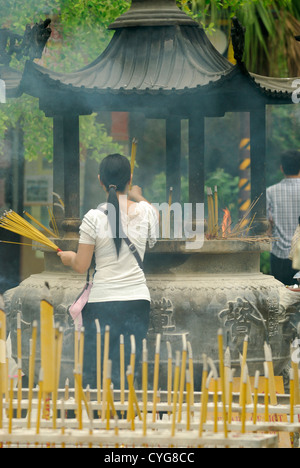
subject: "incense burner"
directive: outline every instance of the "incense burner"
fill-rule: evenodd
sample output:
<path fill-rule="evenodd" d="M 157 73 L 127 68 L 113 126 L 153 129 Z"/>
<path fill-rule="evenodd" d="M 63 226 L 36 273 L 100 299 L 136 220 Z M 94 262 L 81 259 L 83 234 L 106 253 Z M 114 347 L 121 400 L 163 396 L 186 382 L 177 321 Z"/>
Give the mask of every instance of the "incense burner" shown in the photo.
<path fill-rule="evenodd" d="M 221 326 L 224 331 L 224 342 L 231 350 L 231 365 L 239 370 L 239 358 L 245 336 L 249 337 L 247 364 L 251 376 L 258 370 L 263 371 L 264 351 L 263 347 L 264 341 L 269 341 L 272 350 L 275 374 L 280 376 L 290 359 L 290 342 L 295 336 L 298 322 L 300 318 L 300 293 L 288 290 L 284 285 L 270 276 L 260 273 L 260 253 L 270 247 L 267 243 L 220 240 L 205 241 L 200 250 L 187 250 L 184 240 L 160 240 L 153 249 L 147 251 L 145 258 L 145 272 L 152 299 L 150 324 L 148 334 L 149 362 L 154 356 L 156 333 L 162 333 L 160 383 L 161 388 L 165 388 L 167 368 L 167 341 L 171 342 L 173 357 L 176 350 L 182 350 L 182 336 L 185 334 L 192 347 L 195 370 L 195 383 L 199 385 L 202 363 L 202 353 L 206 354 L 217 362 L 218 358 L 217 333 Z M 68 378 L 73 382 L 74 325 L 67 309 L 81 291 L 85 283 L 85 275 L 78 275 L 63 266 L 55 253 L 45 251 L 45 271 L 29 277 L 16 288 L 6 292 L 4 296 L 12 342 L 13 356 L 16 360 L 16 325 L 17 313 L 21 311 L 23 360 L 22 367 L 25 374 L 28 370 L 29 343 L 32 333 L 32 323 L 40 318 L 40 303 L 45 282 L 48 282 L 55 311 L 55 321 L 60 323 L 64 330 L 64 339 L 62 359 L 61 384 Z M 63 249 L 77 249 L 77 240 L 61 241 L 59 246 Z M 39 344 L 38 342 L 36 371 L 39 372 Z"/>
<path fill-rule="evenodd" d="M 149 342 L 154 342 L 155 333 L 162 333 L 162 341 L 170 341 L 173 349 L 182 349 L 181 336 L 185 333 L 192 346 L 194 365 L 199 369 L 195 373 L 199 378 L 203 352 L 218 362 L 217 332 L 220 327 L 224 329 L 224 341 L 230 350 L 232 367 L 236 367 L 238 375 L 244 338 L 249 337 L 247 362 L 250 374 L 254 375 L 256 370 L 263 372 L 264 350 L 263 345 L 266 340 L 271 346 L 275 371 L 276 375 L 281 375 L 290 359 L 290 343 L 294 336 L 300 316 L 300 294 L 289 290 L 273 277 L 260 273 L 260 255 L 262 251 L 269 250 L 269 244 L 265 242 L 250 242 L 234 240 L 219 240 L 205 241 L 202 249 L 193 251 L 186 250 L 185 241 L 160 241 L 146 258 L 146 269 L 148 285 L 151 291 L 152 303 L 151 322 L 149 332 Z M 166 354 L 161 359 L 167 359 Z"/>

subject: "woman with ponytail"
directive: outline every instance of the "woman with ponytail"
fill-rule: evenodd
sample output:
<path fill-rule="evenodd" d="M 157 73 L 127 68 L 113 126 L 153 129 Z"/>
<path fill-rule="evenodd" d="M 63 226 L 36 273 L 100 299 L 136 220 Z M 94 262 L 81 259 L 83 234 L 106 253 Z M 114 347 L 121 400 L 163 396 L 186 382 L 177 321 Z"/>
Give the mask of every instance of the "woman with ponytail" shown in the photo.
<path fill-rule="evenodd" d="M 108 155 L 101 163 L 98 176 L 101 186 L 106 192 L 107 202 L 95 209 L 91 210 L 85 215 L 80 228 L 79 246 L 77 252 L 58 252 L 63 264 L 71 267 L 79 273 L 84 273 L 89 269 L 95 254 L 95 272 L 89 301 L 82 312 L 83 324 L 85 332 L 84 367 L 83 371 L 84 385 L 89 384 L 92 388 L 96 388 L 96 332 L 95 319 L 100 321 L 103 346 L 105 326 L 110 325 L 110 358 L 112 362 L 112 378 L 115 388 L 120 388 L 120 366 L 119 351 L 120 335 L 124 335 L 125 347 L 125 370 L 129 364 L 130 352 L 130 335 L 135 335 L 137 364 L 142 352 L 142 341 L 146 336 L 148 329 L 150 309 L 150 296 L 141 262 L 144 256 L 147 242 L 151 248 L 155 243 L 158 223 L 158 213 L 143 196 L 140 187 L 134 185 L 129 192 L 131 180 L 130 164 L 127 158 L 119 154 Z"/>

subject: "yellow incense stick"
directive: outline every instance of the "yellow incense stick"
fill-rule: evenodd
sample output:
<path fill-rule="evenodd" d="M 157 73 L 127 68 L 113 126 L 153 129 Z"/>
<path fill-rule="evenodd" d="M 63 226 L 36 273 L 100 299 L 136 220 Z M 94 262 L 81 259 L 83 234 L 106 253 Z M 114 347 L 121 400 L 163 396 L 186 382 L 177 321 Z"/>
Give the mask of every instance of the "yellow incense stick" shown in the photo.
<path fill-rule="evenodd" d="M 176 416 L 176 412 L 178 393 L 179 384 L 180 370 L 180 352 L 176 350 L 175 367 L 174 379 L 173 396 L 173 406 L 172 419 L 172 423 L 171 436 L 173 437 L 175 436 Z"/>
<path fill-rule="evenodd" d="M 264 366 L 265 382 L 265 389 L 264 400 L 265 414 L 265 422 L 269 422 L 269 382 L 268 367 L 266 362 L 264 362 Z"/>
<path fill-rule="evenodd" d="M 242 406 L 242 399 L 243 381 L 244 369 L 246 365 L 247 358 L 248 344 L 248 336 L 246 335 L 244 339 L 243 346 L 243 352 L 241 360 L 241 364 L 240 391 L 239 405 Z"/>
<path fill-rule="evenodd" d="M 221 380 L 222 398 L 223 417 L 224 431 L 224 436 L 226 437 L 228 436 L 227 425 L 226 401 L 226 395 L 225 374 L 224 366 L 223 347 L 223 333 L 222 329 L 219 329 L 218 334 L 219 359 L 219 371 Z"/>
<path fill-rule="evenodd" d="M 295 394 L 294 375 L 294 371 L 291 367 L 290 372 L 290 422 L 293 423 L 294 423 L 294 412 L 295 398 Z"/>
<path fill-rule="evenodd" d="M 97 403 L 100 404 L 101 402 L 101 330 L 100 323 L 98 319 L 95 320 L 96 327 L 97 339 L 97 343 L 96 347 L 97 351 Z"/>
<path fill-rule="evenodd" d="M 50 221 L 53 227 L 54 235 L 54 236 L 58 238 L 59 236 L 58 228 L 57 225 L 56 221 L 52 208 L 49 206 L 47 206 L 50 219 Z"/>
<path fill-rule="evenodd" d="M 13 387 L 14 383 L 13 378 L 10 378 L 9 395 L 9 418 L 8 433 L 11 434 L 12 434 L 13 415 Z"/>
<path fill-rule="evenodd" d="M 47 247 L 56 251 L 60 251 L 60 249 L 47 237 L 40 231 L 15 212 L 11 210 L 11 211 L 5 213 L 0 219 L 0 227 L 11 232 L 13 232 L 23 237 L 30 239 Z"/>
<path fill-rule="evenodd" d="M 265 341 L 264 345 L 265 361 L 267 362 L 268 370 L 269 381 L 270 401 L 271 405 L 277 405 L 277 401 L 276 390 L 274 372 L 273 364 L 271 347 Z"/>
<path fill-rule="evenodd" d="M 169 239 L 171 235 L 171 210 L 173 194 L 173 187 L 170 187 L 169 190 L 168 206 L 168 210 L 166 220 L 166 238 L 168 238 Z"/>
<path fill-rule="evenodd" d="M 241 397 L 242 405 L 241 424 L 242 422 L 241 429 L 241 433 L 243 434 L 246 432 L 245 428 L 246 422 L 246 408 L 247 388 L 247 376 L 248 372 L 247 370 L 247 366 L 245 366 L 244 369 L 242 379 L 242 393 Z"/>
<path fill-rule="evenodd" d="M 229 391 L 229 386 L 231 375 L 231 355 L 229 347 L 227 347 L 224 354 L 224 366 L 225 384 L 225 388 L 226 404 L 228 404 L 228 403 L 229 397 L 228 399 Z"/>
<path fill-rule="evenodd" d="M 0 240 L 0 243 L 11 244 L 25 246 L 32 247 L 32 244 L 30 244 L 19 242 L 8 241 Z"/>
<path fill-rule="evenodd" d="M 81 389 L 80 370 L 80 365 L 78 365 L 76 370 L 75 368 L 74 371 L 74 378 L 77 383 L 77 385 L 78 391 L 76 401 L 77 407 L 77 411 L 78 429 L 81 430 L 82 430 L 83 426 L 82 411 L 82 396 Z"/>
<path fill-rule="evenodd" d="M 6 351 L 6 315 L 4 311 L 4 303 L 1 295 L 0 298 L 0 364 L 1 382 L 1 386 L 0 395 L 1 403 L 2 405 L 3 395 L 7 394 L 8 384 L 7 360 Z M 2 418 L 2 409 L 0 417 Z"/>
<path fill-rule="evenodd" d="M 257 413 L 258 395 L 259 377 L 260 374 L 259 371 L 256 371 L 255 375 L 254 388 L 254 394 L 253 419 L 253 423 L 256 424 L 257 422 Z"/>
<path fill-rule="evenodd" d="M 104 342 L 104 346 L 103 367 L 103 374 L 102 378 L 103 386 L 102 409 L 102 420 L 106 419 L 105 418 L 105 404 L 107 396 L 106 395 L 106 388 L 105 384 L 107 376 L 107 365 L 109 358 L 109 349 L 110 331 L 110 327 L 106 325 L 105 329 Z"/>
<path fill-rule="evenodd" d="M 3 371 L 1 363 L 1 354 L 0 356 L 0 429 L 4 428 L 3 427 L 3 379 L 4 381 L 3 375 Z M 1 325 L 2 325 L 0 321 L 0 337 L 1 335 Z M 2 446 L 0 443 L 0 447 L 2 448 Z"/>
<path fill-rule="evenodd" d="M 32 335 L 30 347 L 29 371 L 29 382 L 28 405 L 28 409 L 27 418 L 28 416 L 27 424 L 27 428 L 30 429 L 31 427 L 32 402 L 32 398 L 34 382 L 35 368 L 36 345 L 37 341 L 37 325 L 38 327 L 37 321 L 34 321 L 32 325 Z"/>
<path fill-rule="evenodd" d="M 214 229 L 214 234 L 217 235 L 218 233 L 219 228 L 218 213 L 218 190 L 217 186 L 215 186 L 214 191 L 214 224 L 215 222 Z"/>
<path fill-rule="evenodd" d="M 189 431 L 190 431 L 191 425 L 190 427 L 191 419 L 191 384 L 190 373 L 188 369 L 186 371 L 186 391 L 187 397 L 186 395 L 187 401 L 187 419 L 186 430 Z"/>
<path fill-rule="evenodd" d="M 133 376 L 131 366 L 129 365 L 126 372 L 128 384 L 129 392 L 128 403 L 127 420 L 132 423 L 131 424 L 131 430 L 134 431 L 135 429 L 135 425 L 134 418 L 135 420 L 134 407 L 134 397 L 133 380 Z"/>
<path fill-rule="evenodd" d="M 156 341 L 155 358 L 154 367 L 154 371 L 153 392 L 153 405 L 152 420 L 154 424 L 156 417 L 157 394 L 158 389 L 159 373 L 159 368 L 160 352 L 160 348 L 161 334 L 157 334 Z"/>
<path fill-rule="evenodd" d="M 204 424 L 206 421 L 207 413 L 208 395 L 210 382 L 213 376 L 213 371 L 210 371 L 205 382 L 204 383 L 204 387 L 202 392 L 201 401 L 201 411 L 200 416 L 199 433 L 199 437 L 202 437 Z"/>
<path fill-rule="evenodd" d="M 52 236 L 54 237 L 58 237 L 54 232 L 50 230 L 42 224 L 35 218 L 30 214 L 28 212 L 24 211 L 24 214 L 32 221 L 36 224 L 47 233 Z M 49 213 L 49 209 L 48 207 L 48 211 Z"/>
<path fill-rule="evenodd" d="M 133 376 L 134 377 L 135 368 L 136 350 L 135 336 L 133 335 L 130 336 L 131 347 L 130 364 L 132 370 Z"/>
<path fill-rule="evenodd" d="M 64 436 L 65 434 L 65 412 L 64 399 L 62 399 L 61 402 L 61 435 Z M 65 444 L 63 441 L 62 446 L 62 448 L 65 448 Z"/>
<path fill-rule="evenodd" d="M 182 409 L 184 393 L 185 378 L 186 370 L 187 350 L 187 345 L 186 336 L 184 333 L 182 336 L 182 348 L 183 346 L 182 353 L 181 371 L 180 378 L 179 398 L 178 419 L 178 423 L 182 422 L 181 421 L 182 413 Z"/>
<path fill-rule="evenodd" d="M 21 417 L 21 412 L 22 390 L 22 341 L 21 320 L 21 314 L 19 311 L 17 314 L 17 357 L 18 377 L 17 381 L 18 395 L 17 418 L 20 419 Z"/>
<path fill-rule="evenodd" d="M 297 348 L 293 348 L 291 345 L 291 366 L 294 372 L 294 379 L 295 399 L 295 405 L 299 405 L 300 403 L 300 397 L 299 378 L 299 370 L 298 363 L 293 361 L 293 352 L 297 350 Z"/>
<path fill-rule="evenodd" d="M 171 406 L 172 400 L 172 351 L 170 342 L 168 340 L 167 344 L 168 360 L 168 365 L 167 384 L 167 390 L 168 394 L 167 401 L 168 405 Z M 168 414 L 170 417 L 171 412 L 169 409 Z"/>
<path fill-rule="evenodd" d="M 124 336 L 120 334 L 120 400 L 122 405 L 124 405 L 125 401 L 125 355 L 124 340 Z M 124 416 L 124 410 L 121 410 L 122 419 Z"/>
<path fill-rule="evenodd" d="M 47 283 L 44 288 L 44 298 L 41 302 L 40 307 L 40 318 L 41 340 L 41 364 L 44 372 L 43 381 L 43 388 L 45 393 L 52 393 L 55 387 L 55 343 L 54 320 L 54 310 L 50 300 L 49 286 Z"/>
<path fill-rule="evenodd" d="M 39 434 L 40 432 L 41 413 L 42 409 L 43 391 L 43 369 L 40 369 L 39 378 L 39 382 L 38 401 L 37 417 L 36 426 L 36 434 Z"/>
<path fill-rule="evenodd" d="M 109 430 L 110 428 L 110 393 L 111 377 L 112 361 L 110 360 L 107 361 L 106 381 L 105 383 L 106 387 L 106 430 Z"/>
<path fill-rule="evenodd" d="M 228 424 L 231 424 L 232 420 L 232 411 L 233 393 L 233 371 L 234 370 L 230 369 L 230 374 L 228 377 Z"/>
<path fill-rule="evenodd" d="M 148 356 L 147 343 L 145 339 L 143 341 L 143 352 L 142 377 L 143 399 L 143 436 L 145 437 L 147 433 L 147 403 L 148 395 L 147 397 L 148 391 Z"/>
<path fill-rule="evenodd" d="M 62 327 L 59 327 L 59 325 L 56 325 L 55 330 L 55 385 L 53 393 L 53 429 L 56 429 L 57 407 L 57 403 L 59 383 L 60 378 L 61 360 L 62 351 L 63 337 L 63 332 Z"/>
<path fill-rule="evenodd" d="M 135 138 L 132 140 L 131 157 L 131 178 L 130 191 L 132 187 L 132 181 L 135 165 L 136 156 L 137 150 L 137 143 L 138 143 L 136 139 Z"/>
<path fill-rule="evenodd" d="M 193 407 L 194 403 L 194 373 L 193 354 L 191 344 L 190 342 L 187 342 L 188 352 L 189 371 L 190 378 L 191 396 L 191 404 Z"/>

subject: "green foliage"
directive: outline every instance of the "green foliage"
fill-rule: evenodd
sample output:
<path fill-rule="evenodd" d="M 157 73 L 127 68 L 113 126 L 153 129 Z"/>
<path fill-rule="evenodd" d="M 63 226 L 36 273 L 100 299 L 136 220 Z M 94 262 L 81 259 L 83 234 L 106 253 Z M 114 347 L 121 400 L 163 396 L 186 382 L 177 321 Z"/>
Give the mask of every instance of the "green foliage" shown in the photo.
<path fill-rule="evenodd" d="M 47 52 L 43 56 L 42 65 L 46 67 L 57 71 L 68 72 L 79 69 L 92 61 L 103 51 L 110 39 L 112 33 L 107 30 L 108 25 L 128 8 L 130 2 L 125 0 L 114 1 L 110 0 L 31 0 L 6 0 L 1 7 L 2 18 L 6 19 L 0 23 L 0 27 L 5 27 L 23 36 L 26 24 L 38 22 L 47 17 L 52 18 L 52 27 L 58 30 L 61 36 L 59 42 L 50 37 L 47 47 Z M 50 162 L 52 158 L 52 120 L 46 117 L 39 109 L 38 100 L 24 94 L 21 98 L 9 100 L 7 104 L 0 107 L 0 142 L 3 142 L 8 127 L 15 127 L 19 121 L 24 127 L 25 148 L 25 159 L 30 160 L 45 156 Z M 119 151 L 120 147 L 113 142 L 112 138 L 108 136 L 104 126 L 98 123 L 96 114 L 80 119 L 81 133 L 81 154 L 83 158 L 87 155 L 98 160 L 107 151 Z M 19 63 L 14 57 L 10 65 L 22 72 L 26 58 L 23 58 Z"/>

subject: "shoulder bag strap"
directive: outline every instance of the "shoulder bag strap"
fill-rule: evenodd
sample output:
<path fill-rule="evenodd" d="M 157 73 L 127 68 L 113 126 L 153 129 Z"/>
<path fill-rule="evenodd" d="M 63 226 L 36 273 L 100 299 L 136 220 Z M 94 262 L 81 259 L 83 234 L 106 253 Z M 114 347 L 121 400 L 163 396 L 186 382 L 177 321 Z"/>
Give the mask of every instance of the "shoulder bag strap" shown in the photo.
<path fill-rule="evenodd" d="M 124 237 L 122 237 L 126 243 L 132 253 L 136 259 L 138 264 L 143 271 L 144 269 L 143 262 L 135 246 L 125 234 L 124 233 Z M 108 214 L 107 210 L 105 210 L 100 206 L 98 206 L 98 209 L 104 213 L 106 215 Z"/>

